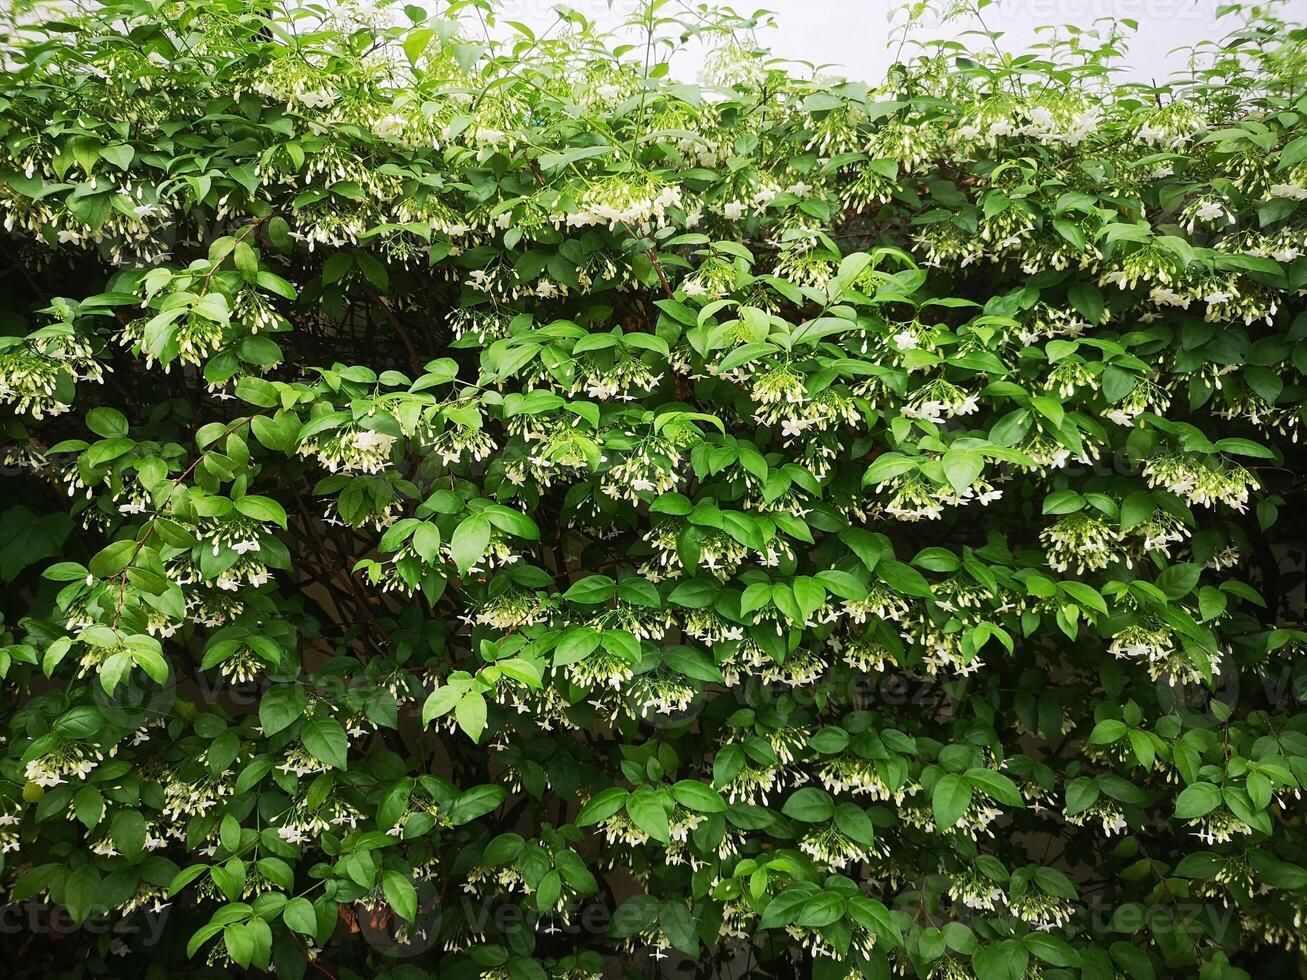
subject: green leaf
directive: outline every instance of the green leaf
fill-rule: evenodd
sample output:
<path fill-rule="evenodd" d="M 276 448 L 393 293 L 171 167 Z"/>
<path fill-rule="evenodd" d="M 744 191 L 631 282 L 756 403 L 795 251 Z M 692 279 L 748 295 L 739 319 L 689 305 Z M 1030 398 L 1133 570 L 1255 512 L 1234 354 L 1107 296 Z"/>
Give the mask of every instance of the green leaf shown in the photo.
<path fill-rule="evenodd" d="M 1102 295 L 1097 286 L 1092 283 L 1082 281 L 1073 283 L 1068 290 L 1068 299 L 1073 307 L 1082 315 L 1091 327 L 1100 324 L 1105 305 Z"/>
<path fill-rule="evenodd" d="M 1260 444 L 1241 438 L 1224 438 L 1219 440 L 1214 444 L 1216 449 L 1227 454 L 1245 456 L 1263 459 L 1274 459 L 1276 455 L 1272 450 Z"/>
<path fill-rule="evenodd" d="M 307 722 L 301 731 L 300 738 L 306 750 L 317 760 L 338 769 L 347 769 L 347 757 L 349 745 L 348 737 L 339 723 L 329 717 L 316 717 Z"/>
<path fill-rule="evenodd" d="M 615 582 L 609 577 L 601 575 L 591 575 L 576 582 L 562 595 L 565 599 L 582 605 L 593 605 L 605 602 L 616 594 L 617 587 Z"/>
<path fill-rule="evenodd" d="M 482 512 L 496 528 L 518 537 L 534 541 L 540 539 L 540 532 L 535 522 L 528 516 L 504 506 L 496 505 L 490 505 Z"/>
<path fill-rule="evenodd" d="M 1024 946 L 1016 940 L 1005 940 L 997 944 L 979 947 L 972 955 L 972 964 L 977 980 L 1021 980 L 1025 977 L 1030 955 Z"/>
<path fill-rule="evenodd" d="M 451 553 L 461 574 L 466 574 L 485 554 L 491 535 L 491 524 L 488 518 L 480 514 L 474 514 L 461 521 L 454 531 L 450 543 Z"/>
<path fill-rule="evenodd" d="M 110 407 L 98 407 L 88 412 L 86 416 L 87 427 L 93 432 L 107 439 L 123 438 L 128 435 L 129 428 L 127 419 L 122 412 Z"/>
<path fill-rule="evenodd" d="M 875 573 L 890 588 L 905 595 L 921 597 L 929 597 L 934 593 L 927 581 L 917 570 L 906 564 L 890 558 L 883 558 L 876 564 Z"/>
<path fill-rule="evenodd" d="M 139 547 L 135 540 L 127 539 L 112 543 L 96 554 L 90 561 L 88 567 L 90 572 L 98 578 L 110 578 L 122 571 L 131 562 Z"/>
<path fill-rule="evenodd" d="M 1124 737 L 1128 727 L 1121 721 L 1114 719 L 1105 719 L 1096 725 L 1090 734 L 1089 739 L 1090 744 L 1097 745 L 1110 745 Z"/>
<path fill-rule="evenodd" d="M 604 821 L 623 808 L 630 794 L 627 790 L 617 787 L 610 787 L 595 794 L 580 810 L 574 822 L 579 826 L 586 826 Z"/>
<path fill-rule="evenodd" d="M 97 897 L 101 882 L 101 875 L 93 865 L 85 864 L 73 871 L 66 880 L 64 886 L 63 902 L 74 922 L 81 924 L 95 908 Z"/>
<path fill-rule="evenodd" d="M 597 630 L 587 626 L 579 626 L 568 629 L 560 639 L 555 649 L 552 664 L 556 668 L 565 666 L 585 660 L 600 644 L 601 636 Z"/>
<path fill-rule="evenodd" d="M 932 808 L 937 826 L 941 829 L 948 829 L 955 825 L 969 807 L 972 797 L 972 787 L 958 775 L 949 772 L 938 780 L 932 792 Z"/>
<path fill-rule="evenodd" d="M 304 936 L 314 936 L 317 931 L 317 916 L 313 905 L 307 898 L 297 897 L 290 900 L 282 911 L 283 920 L 290 929 Z"/>
<path fill-rule="evenodd" d="M 455 719 L 460 729 L 466 733 L 474 742 L 478 741 L 487 724 L 487 707 L 485 699 L 481 694 L 474 692 L 468 692 L 459 700 L 454 709 Z"/>
<path fill-rule="evenodd" d="M 672 590 L 668 597 L 668 602 L 685 608 L 698 609 L 711 606 L 721 591 L 720 583 L 703 579 L 689 579 L 681 582 Z"/>
<path fill-rule="evenodd" d="M 840 539 L 859 559 L 869 571 L 874 571 L 879 562 L 888 554 L 892 557 L 893 552 L 888 540 L 882 535 L 877 535 L 859 528 L 849 528 L 840 532 Z"/>
<path fill-rule="evenodd" d="M 726 802 L 716 790 L 709 786 L 696 780 L 682 780 L 672 786 L 671 791 L 676 801 L 687 809 L 702 813 L 724 813 L 727 808 Z"/>
<path fill-rule="evenodd" d="M 300 718 L 307 706 L 308 701 L 307 694 L 297 683 L 273 685 L 260 701 L 258 710 L 261 727 L 265 735 L 272 735 L 283 730 Z"/>
<path fill-rule="evenodd" d="M 140 858 L 143 852 L 147 836 L 146 820 L 140 811 L 133 809 L 116 811 L 110 822 L 110 835 L 116 849 L 128 860 L 134 862 Z"/>
<path fill-rule="evenodd" d="M 1170 599 L 1177 599 L 1185 597 L 1191 593 L 1200 579 L 1202 570 L 1201 566 L 1195 563 L 1169 566 L 1158 575 L 1156 584 L 1166 595 Z"/>
<path fill-rule="evenodd" d="M 1024 801 L 1014 781 L 1006 775 L 987 768 L 977 768 L 968 769 L 965 775 L 965 781 L 991 798 L 1006 806 L 1023 807 Z"/>
<path fill-rule="evenodd" d="M 100 157 L 121 170 L 127 170 L 136 154 L 133 147 L 122 143 L 101 147 L 99 151 Z"/>
<path fill-rule="evenodd" d="M 844 917 L 847 906 L 847 898 L 837 893 L 828 891 L 820 893 L 805 901 L 798 914 L 796 921 L 798 925 L 811 928 L 819 928 L 832 925 Z"/>
<path fill-rule="evenodd" d="M 1029 952 L 1042 961 L 1058 967 L 1077 968 L 1083 965 L 1083 961 L 1078 952 L 1066 941 L 1056 936 L 1041 932 L 1031 932 L 1022 938 L 1022 943 Z"/>
<path fill-rule="evenodd" d="M 867 469 L 863 475 L 862 482 L 864 486 L 881 484 L 918 468 L 918 461 L 896 452 L 887 452 L 877 457 Z"/>
<path fill-rule="evenodd" d="M 832 819 L 835 811 L 833 800 L 828 792 L 818 787 L 804 787 L 796 791 L 788 797 L 782 808 L 782 812 L 793 819 L 808 823 L 820 823 Z"/>
<path fill-rule="evenodd" d="M 1084 497 L 1078 492 L 1063 489 L 1050 494 L 1043 500 L 1042 513 L 1049 515 L 1058 515 L 1072 513 L 1078 511 L 1084 507 L 1086 502 Z"/>
<path fill-rule="evenodd" d="M 506 788 L 498 785 L 482 784 L 463 793 L 448 807 L 447 816 L 451 823 L 457 826 L 467 823 L 496 809 L 503 802 L 507 795 Z"/>
<path fill-rule="evenodd" d="M 234 501 L 235 508 L 242 514 L 257 520 L 274 522 L 284 529 L 287 525 L 287 514 L 283 507 L 274 500 L 266 497 L 250 495 L 242 497 Z"/>
<path fill-rule="evenodd" d="M 700 681 L 712 683 L 721 683 L 724 679 L 720 668 L 703 652 L 687 645 L 668 648 L 664 654 L 664 661 L 667 666 L 684 676 Z"/>
<path fill-rule="evenodd" d="M 537 887 L 535 899 L 535 905 L 538 911 L 545 912 L 553 910 L 562 894 L 562 879 L 560 873 L 556 870 L 549 870 L 540 881 Z"/>
<path fill-rule="evenodd" d="M 589 146 L 587 147 L 575 147 L 559 153 L 544 153 L 539 158 L 539 165 L 542 170 L 547 171 L 555 170 L 593 157 L 608 155 L 615 151 L 612 146 Z"/>
<path fill-rule="evenodd" d="M 74 797 L 74 812 L 79 820 L 88 830 L 94 828 L 102 819 L 105 809 L 104 799 L 98 790 L 90 786 L 82 786 Z"/>
<path fill-rule="evenodd" d="M 960 494 L 967 490 L 975 481 L 984 469 L 984 461 L 978 452 L 955 450 L 950 450 L 942 457 L 942 466 L 946 477 L 953 489 Z"/>
<path fill-rule="evenodd" d="M 625 800 L 625 810 L 634 824 L 656 841 L 666 844 L 670 841 L 669 817 L 668 806 L 660 796 L 646 787 L 642 787 Z"/>
<path fill-rule="evenodd" d="M 422 722 L 424 727 L 436 718 L 441 717 L 452 711 L 468 689 L 468 684 L 465 682 L 461 684 L 453 683 L 440 687 L 431 692 L 424 703 L 422 711 Z"/>
<path fill-rule="evenodd" d="M 1176 799 L 1175 816 L 1180 819 L 1195 819 L 1206 815 L 1221 805 L 1222 797 L 1220 789 L 1214 785 L 1204 782 L 1197 782 L 1185 788 Z"/>
<path fill-rule="evenodd" d="M 383 892 L 388 903 L 398 916 L 407 922 L 412 923 L 416 921 L 417 909 L 417 892 L 409 877 L 398 872 L 389 870 L 382 873 Z"/>
<path fill-rule="evenodd" d="M 223 928 L 223 938 L 225 947 L 232 960 L 241 967 L 248 967 L 252 962 L 255 950 L 253 935 L 245 924 L 230 924 Z"/>

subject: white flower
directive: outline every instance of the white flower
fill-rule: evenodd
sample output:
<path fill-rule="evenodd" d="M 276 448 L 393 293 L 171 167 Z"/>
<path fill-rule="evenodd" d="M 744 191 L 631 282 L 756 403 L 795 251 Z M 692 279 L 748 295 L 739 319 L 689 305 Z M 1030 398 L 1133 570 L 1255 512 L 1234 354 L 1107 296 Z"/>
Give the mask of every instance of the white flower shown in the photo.
<path fill-rule="evenodd" d="M 1003 119 L 995 122 L 990 125 L 987 132 L 988 139 L 992 141 L 997 139 L 999 136 L 1010 135 L 1016 130 L 1011 120 Z"/>
<path fill-rule="evenodd" d="M 1134 416 L 1120 408 L 1110 410 L 1106 413 L 1106 417 L 1111 421 L 1119 425 L 1128 426 L 1132 424 Z"/>
<path fill-rule="evenodd" d="M 1206 201 L 1201 204 L 1197 210 L 1196 214 L 1199 219 L 1205 221 L 1212 221 L 1226 216 L 1226 210 L 1218 203 L 1210 201 Z"/>
<path fill-rule="evenodd" d="M 1273 197 L 1278 197 L 1296 200 L 1307 200 L 1307 187 L 1299 186 L 1295 184 L 1276 184 L 1271 186 L 1269 193 Z"/>
<path fill-rule="evenodd" d="M 1164 129 L 1145 124 L 1138 129 L 1137 134 L 1137 138 L 1142 142 L 1153 144 L 1159 144 L 1165 141 L 1167 135 Z"/>
<path fill-rule="evenodd" d="M 1190 304 L 1191 299 L 1169 288 L 1163 287 L 1157 287 L 1150 291 L 1150 300 L 1156 304 L 1176 306 L 1187 309 Z"/>
<path fill-rule="evenodd" d="M 816 419 L 805 419 L 787 418 L 782 423 L 782 435 L 788 437 L 794 437 L 799 435 L 807 428 L 815 423 Z"/>
<path fill-rule="evenodd" d="M 298 94 L 298 100 L 303 104 L 310 107 L 321 108 L 331 104 L 337 100 L 337 92 L 330 90 L 324 89 L 314 92 L 303 92 Z"/>
<path fill-rule="evenodd" d="M 354 444 L 356 448 L 366 451 L 377 450 L 387 451 L 396 439 L 392 436 L 375 430 L 361 430 L 354 436 Z"/>
<path fill-rule="evenodd" d="M 924 400 L 915 405 L 908 404 L 901 406 L 900 411 L 903 416 L 909 418 L 916 418 L 932 422 L 941 422 L 946 405 L 942 402 L 933 400 Z"/>
<path fill-rule="evenodd" d="M 283 826 L 277 829 L 277 836 L 287 843 L 294 845 L 301 844 L 309 839 L 308 835 L 300 828 L 289 826 Z"/>
<path fill-rule="evenodd" d="M 403 131 L 406 124 L 404 119 L 398 115 L 390 114 L 375 121 L 372 125 L 372 131 L 378 138 L 389 139 L 400 135 Z"/>
<path fill-rule="evenodd" d="M 898 350 L 905 351 L 916 349 L 919 345 L 919 341 L 915 334 L 908 331 L 902 331 L 892 338 Z"/>

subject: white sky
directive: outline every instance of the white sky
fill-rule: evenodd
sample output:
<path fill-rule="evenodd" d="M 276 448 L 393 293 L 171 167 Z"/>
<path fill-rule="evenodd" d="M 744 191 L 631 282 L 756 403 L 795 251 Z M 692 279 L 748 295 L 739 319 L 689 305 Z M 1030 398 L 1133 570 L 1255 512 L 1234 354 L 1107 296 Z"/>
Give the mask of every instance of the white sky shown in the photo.
<path fill-rule="evenodd" d="M 1099 18 L 1134 19 L 1139 25 L 1122 66 L 1135 79 L 1163 81 L 1170 72 L 1185 69 L 1186 53 L 1176 49 L 1219 38 L 1236 25 L 1233 18 L 1216 19 L 1215 12 L 1226 0 L 995 0 L 982 12 L 988 29 L 1005 33 L 1000 46 L 1019 53 L 1038 40 L 1040 26 L 1070 24 L 1089 29 Z M 834 72 L 856 80 L 878 84 L 892 60 L 890 15 L 901 4 L 897 0 L 736 0 L 733 7 L 740 12 L 761 8 L 775 12 L 777 29 L 764 33 L 759 40 L 782 58 L 837 66 Z M 502 0 L 497 12 L 500 20 L 520 20 L 535 29 L 547 28 L 554 20 L 551 10 L 557 0 Z M 567 4 L 605 28 L 617 28 L 636 4 L 635 0 L 572 0 Z M 672 63 L 674 76 L 694 78 L 704 55 L 701 48 L 685 52 Z M 1307 0 L 1286 0 L 1281 11 L 1307 21 Z M 954 21 L 928 33 L 955 38 L 969 25 Z M 932 6 L 942 8 L 949 0 L 934 0 Z M 928 14 L 927 23 L 938 23 L 938 18 Z"/>

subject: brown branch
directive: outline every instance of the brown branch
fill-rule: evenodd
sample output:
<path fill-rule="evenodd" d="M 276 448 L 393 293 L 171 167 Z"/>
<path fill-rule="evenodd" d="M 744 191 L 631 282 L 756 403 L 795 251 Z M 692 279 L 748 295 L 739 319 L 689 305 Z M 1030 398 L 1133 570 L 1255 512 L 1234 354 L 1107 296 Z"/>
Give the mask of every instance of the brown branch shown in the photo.
<path fill-rule="evenodd" d="M 666 276 L 659 260 L 656 249 L 651 246 L 647 253 L 659 278 L 668 299 L 674 299 L 674 293 Z"/>
<path fill-rule="evenodd" d="M 328 968 L 317 961 L 309 952 L 307 948 L 292 931 L 291 937 L 303 953 L 306 961 L 308 965 L 312 966 L 331 980 L 338 980 L 335 974 L 331 972 Z"/>
<path fill-rule="evenodd" d="M 422 374 L 422 361 L 405 326 L 379 293 L 369 286 L 364 288 L 370 298 L 379 306 L 400 337 L 408 352 L 411 368 L 416 376 Z"/>
<path fill-rule="evenodd" d="M 354 576 L 353 567 L 356 559 L 352 558 L 340 540 L 334 541 L 337 560 L 341 563 L 341 572 L 349 586 L 354 602 L 355 607 L 387 644 L 393 646 L 393 642 L 388 632 L 380 623 L 370 605 L 366 594 Z M 299 492 L 295 490 L 295 497 L 304 523 L 321 550 L 326 554 L 327 542 L 316 521 L 310 514 L 307 505 Z M 337 590 L 332 586 L 329 590 L 338 601 Z"/>

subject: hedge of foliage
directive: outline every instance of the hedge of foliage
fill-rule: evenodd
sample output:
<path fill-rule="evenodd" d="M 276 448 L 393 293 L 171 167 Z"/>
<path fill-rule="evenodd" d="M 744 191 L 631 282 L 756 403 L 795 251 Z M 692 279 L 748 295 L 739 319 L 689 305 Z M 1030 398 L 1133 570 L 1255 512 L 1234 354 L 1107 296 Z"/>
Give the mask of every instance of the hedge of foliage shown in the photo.
<path fill-rule="evenodd" d="M 989 49 L 989 39 L 911 47 L 879 88 L 783 70 L 752 52 L 749 20 L 649 3 L 637 12 L 636 45 L 617 47 L 574 13 L 546 33 L 500 23 L 487 0 L 439 8 L 293 9 L 228 0 L 117 0 L 60 19 L 13 11 L 0 90 L 0 394 L 3 446 L 0 822 L 7 949 L 45 976 L 471 977 L 717 976 L 1065 978 L 1241 977 L 1260 949 L 1300 950 L 1307 911 L 1307 714 L 1301 710 L 1304 375 L 1307 371 L 1307 31 L 1257 10 L 1173 85 L 1131 85 L 1113 73 L 1121 36 L 1064 31 L 1020 59 Z M 686 36 L 718 45 L 702 87 L 672 80 L 666 56 Z"/>

